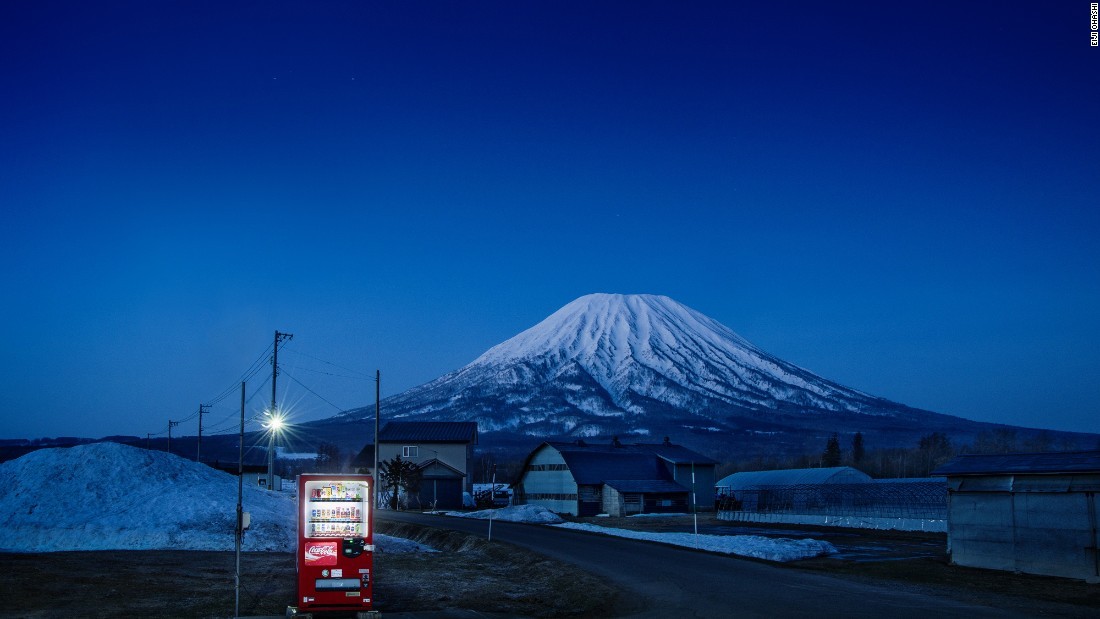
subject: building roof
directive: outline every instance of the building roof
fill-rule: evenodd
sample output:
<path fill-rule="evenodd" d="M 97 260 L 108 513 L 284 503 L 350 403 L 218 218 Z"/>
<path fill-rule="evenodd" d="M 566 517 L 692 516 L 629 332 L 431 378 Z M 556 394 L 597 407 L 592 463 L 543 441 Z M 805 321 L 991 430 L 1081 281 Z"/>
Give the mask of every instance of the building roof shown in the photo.
<path fill-rule="evenodd" d="M 667 480 L 607 480 L 604 483 L 622 493 L 641 493 L 645 494 L 656 493 L 668 494 L 673 493 L 689 493 L 689 489 L 675 482 Z"/>
<path fill-rule="evenodd" d="M 352 459 L 351 466 L 354 468 L 363 468 L 361 467 L 373 468 L 374 464 L 374 444 L 368 444 Z"/>
<path fill-rule="evenodd" d="M 467 476 L 463 472 L 437 459 L 431 459 L 417 465 L 418 470 L 420 471 L 423 479 L 461 478 Z"/>
<path fill-rule="evenodd" d="M 1100 473 L 1100 451 L 1082 451 L 1080 452 L 1048 453 L 1027 453 L 980 455 L 962 455 L 933 471 L 932 475 L 947 476 L 1014 474 Z"/>
<path fill-rule="evenodd" d="M 714 486 L 736 490 L 764 486 L 780 486 L 837 483 L 862 483 L 872 481 L 870 476 L 851 467 L 831 467 L 829 468 L 792 469 L 734 473 L 716 482 Z"/>
<path fill-rule="evenodd" d="M 582 440 L 570 442 L 545 442 L 528 455 L 520 472 L 520 478 L 524 476 L 532 459 L 542 449 L 546 447 L 559 451 L 577 485 L 599 485 L 615 479 L 618 483 L 631 482 L 636 487 L 665 488 L 662 490 L 630 490 L 630 492 L 681 492 L 686 490 L 673 482 L 671 474 L 662 461 L 671 462 L 675 464 L 696 462 L 696 464 L 714 466 L 714 461 L 681 446 L 669 443 L 659 444 L 637 444 L 607 443 L 589 444 Z M 673 484 L 677 489 L 672 489 L 666 484 Z"/>
<path fill-rule="evenodd" d="M 609 479 L 626 480 L 670 480 L 669 474 L 652 454 L 624 452 L 618 453 L 603 451 L 561 451 L 561 454 L 578 485 L 599 485 Z"/>
<path fill-rule="evenodd" d="M 572 442 L 550 442 L 549 444 L 562 453 L 569 452 L 608 453 L 634 453 L 638 454 L 655 455 L 674 464 L 690 464 L 715 465 L 716 461 L 680 445 L 667 442 L 654 444 L 638 443 L 609 443 L 589 444 L 582 441 Z"/>
<path fill-rule="evenodd" d="M 398 442 L 421 443 L 477 443 L 478 426 L 476 422 L 388 422 L 379 433 L 379 442 L 393 443 Z"/>

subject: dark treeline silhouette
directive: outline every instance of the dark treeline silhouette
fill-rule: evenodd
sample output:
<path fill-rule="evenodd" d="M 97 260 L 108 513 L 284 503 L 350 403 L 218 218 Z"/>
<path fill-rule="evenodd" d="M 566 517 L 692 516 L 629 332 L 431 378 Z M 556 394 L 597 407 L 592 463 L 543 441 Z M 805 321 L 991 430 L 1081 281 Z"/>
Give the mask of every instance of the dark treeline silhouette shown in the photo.
<path fill-rule="evenodd" d="M 842 447 L 843 439 L 836 433 L 832 434 L 820 452 L 793 456 L 756 456 L 748 460 L 722 462 L 716 474 L 719 479 L 733 472 L 839 466 L 850 466 L 866 473 L 875 478 L 898 478 L 927 477 L 933 471 L 958 455 L 967 454 L 1029 453 L 1074 451 L 1082 448 L 1077 442 L 1069 439 L 1057 440 L 1044 432 L 1028 435 L 1021 438 L 1013 428 L 998 428 L 993 430 L 980 432 L 972 443 L 959 444 L 944 432 L 933 432 L 923 436 L 911 447 L 876 448 L 867 444 L 861 432 L 852 435 L 846 449 Z"/>

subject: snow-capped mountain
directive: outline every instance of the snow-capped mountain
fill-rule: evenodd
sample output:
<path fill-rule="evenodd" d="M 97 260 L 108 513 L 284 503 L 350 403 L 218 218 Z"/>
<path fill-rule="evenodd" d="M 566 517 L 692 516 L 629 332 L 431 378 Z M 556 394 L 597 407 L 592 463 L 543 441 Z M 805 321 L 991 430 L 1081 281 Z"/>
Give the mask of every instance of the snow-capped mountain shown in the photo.
<path fill-rule="evenodd" d="M 465 367 L 383 401 L 384 419 L 476 421 L 482 433 L 495 431 L 536 436 L 654 435 L 744 432 L 775 435 L 792 423 L 802 426 L 825 416 L 835 420 L 856 418 L 877 426 L 874 418 L 944 417 L 878 398 L 838 384 L 768 354 L 718 322 L 665 296 L 649 295 L 592 294 L 574 300 L 538 324 L 485 352 Z M 344 418 L 373 415 L 372 408 L 343 413 Z"/>

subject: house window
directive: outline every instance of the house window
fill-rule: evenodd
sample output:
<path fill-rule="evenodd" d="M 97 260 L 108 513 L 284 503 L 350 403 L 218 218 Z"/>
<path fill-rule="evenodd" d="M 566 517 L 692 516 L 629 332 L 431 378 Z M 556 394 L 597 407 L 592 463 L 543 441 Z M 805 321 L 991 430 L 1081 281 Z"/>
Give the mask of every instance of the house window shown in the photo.
<path fill-rule="evenodd" d="M 415 458 L 419 457 L 419 450 L 418 446 L 402 446 L 402 457 L 407 459 L 410 458 Z"/>

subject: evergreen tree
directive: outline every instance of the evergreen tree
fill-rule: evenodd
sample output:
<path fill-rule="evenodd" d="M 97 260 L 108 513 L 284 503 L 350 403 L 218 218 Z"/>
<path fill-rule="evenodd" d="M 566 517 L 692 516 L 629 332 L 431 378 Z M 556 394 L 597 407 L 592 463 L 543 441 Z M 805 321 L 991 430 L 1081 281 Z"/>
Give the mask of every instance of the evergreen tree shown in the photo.
<path fill-rule="evenodd" d="M 822 455 L 821 461 L 823 467 L 835 467 L 840 466 L 842 458 L 842 454 L 837 433 L 833 433 L 827 443 L 825 450 Z"/>
<path fill-rule="evenodd" d="M 338 446 L 329 442 L 321 442 L 317 448 L 317 455 L 314 464 L 315 470 L 324 473 L 333 473 L 342 471 L 342 455 Z"/>
<path fill-rule="evenodd" d="M 857 432 L 852 439 L 852 462 L 857 465 L 861 463 L 864 458 L 865 450 L 863 436 L 861 432 Z"/>
<path fill-rule="evenodd" d="M 401 491 L 404 490 L 407 496 L 417 493 L 419 488 L 421 472 L 417 464 L 410 461 L 404 460 L 399 455 L 393 459 L 385 461 L 379 463 L 379 487 L 385 489 L 388 495 L 388 501 L 391 509 L 398 509 Z"/>
<path fill-rule="evenodd" d="M 954 453 L 949 437 L 944 432 L 934 432 L 920 438 L 918 445 L 919 467 L 918 474 L 925 477 L 934 469 L 950 460 Z"/>

